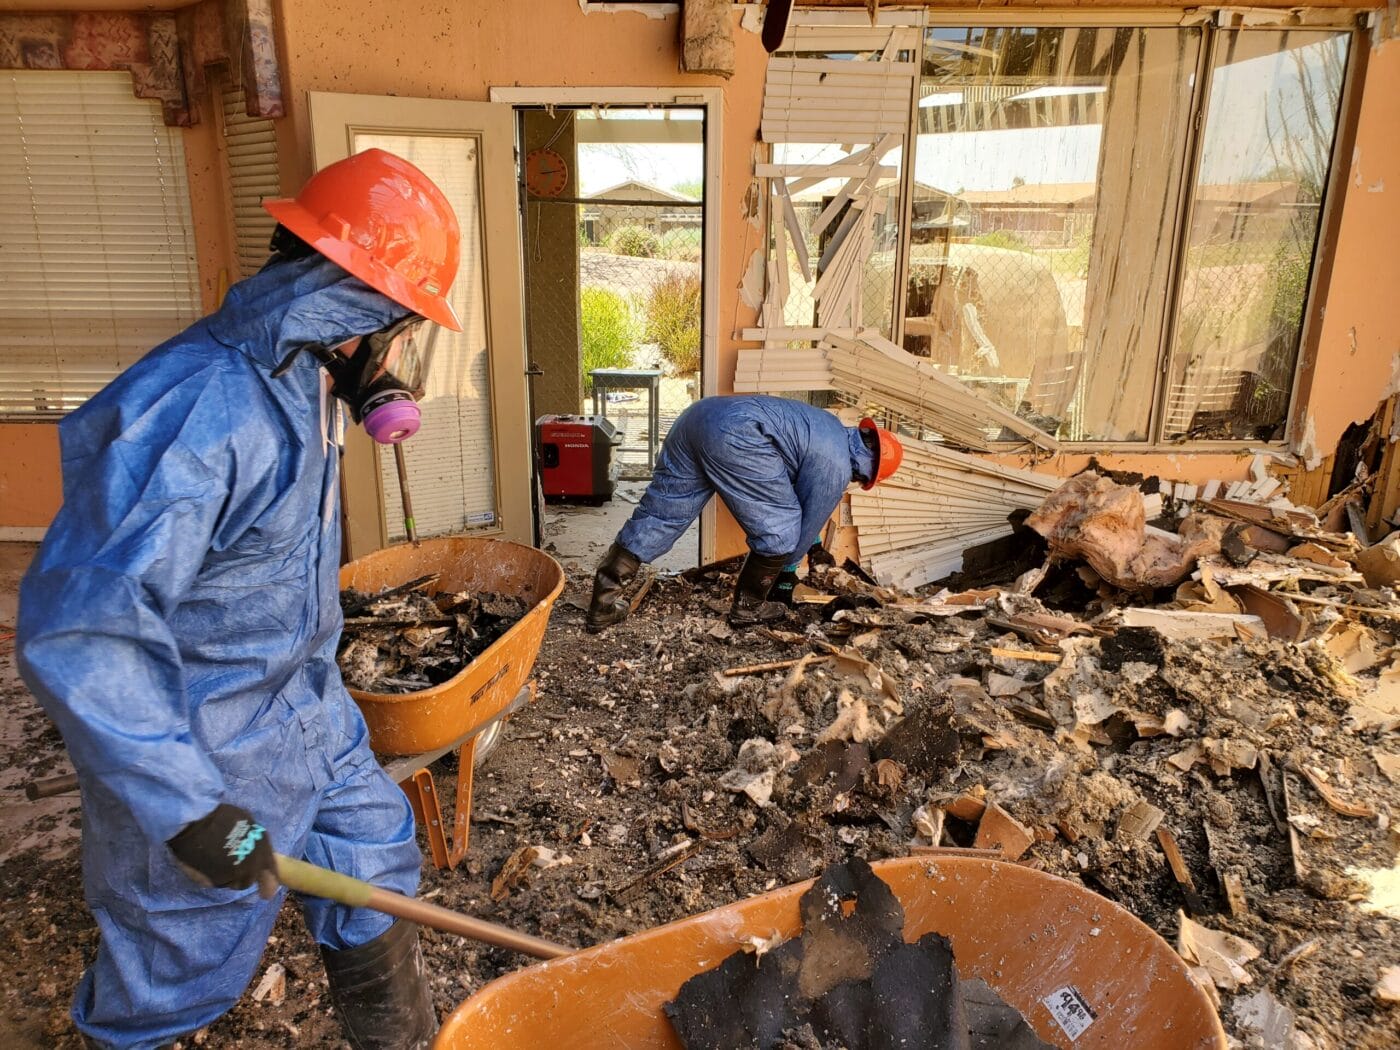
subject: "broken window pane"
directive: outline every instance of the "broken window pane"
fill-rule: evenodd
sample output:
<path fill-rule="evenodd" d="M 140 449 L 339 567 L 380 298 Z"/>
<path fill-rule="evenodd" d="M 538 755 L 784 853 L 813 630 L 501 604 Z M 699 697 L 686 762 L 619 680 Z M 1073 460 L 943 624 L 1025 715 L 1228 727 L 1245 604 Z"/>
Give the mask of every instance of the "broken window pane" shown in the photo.
<path fill-rule="evenodd" d="M 1175 329 L 1175 340 L 1163 431 L 1166 438 L 1271 440 L 1283 437 L 1297 357 L 1303 312 L 1332 151 L 1350 36 L 1335 31 L 1222 31 L 1217 38 L 1199 170 L 1196 175 Z"/>
<path fill-rule="evenodd" d="M 1170 256 L 1159 247 L 1169 242 L 1189 119 L 1191 83 L 1202 36 L 1198 29 L 996 27 L 927 29 L 919 91 L 904 346 L 1038 426 L 1069 440 L 1141 441 L 1148 438 Z"/>

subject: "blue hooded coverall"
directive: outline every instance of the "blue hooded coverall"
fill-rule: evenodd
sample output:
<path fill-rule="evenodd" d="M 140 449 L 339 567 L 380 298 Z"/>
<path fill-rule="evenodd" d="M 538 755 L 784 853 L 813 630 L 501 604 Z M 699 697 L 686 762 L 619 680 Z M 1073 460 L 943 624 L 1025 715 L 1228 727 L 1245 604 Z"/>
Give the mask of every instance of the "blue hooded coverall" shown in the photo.
<path fill-rule="evenodd" d="M 652 479 L 636 510 L 617 536 L 617 542 L 645 563 L 665 554 L 698 516 L 709 498 L 717 492 L 745 532 L 752 552 L 798 561 L 816 541 L 853 477 L 873 478 L 876 456 L 866 448 L 857 428 L 845 427 L 833 414 L 802 402 L 767 395 L 707 397 L 686 408 L 675 421 L 663 445 Z"/>
<path fill-rule="evenodd" d="M 147 355 L 61 423 L 64 504 L 21 586 L 17 644 L 21 674 L 64 738 L 82 788 L 84 893 L 102 934 L 97 958 L 78 986 L 72 1013 L 80 1029 L 103 1046 L 148 1050 L 213 1021 L 236 1002 L 254 974 L 281 903 L 256 891 L 202 888 L 180 869 L 165 842 L 222 802 L 244 807 L 266 826 L 274 849 L 408 895 L 417 889 L 420 861 L 410 806 L 371 755 L 365 722 L 343 686 L 334 657 L 342 625 L 339 601 L 338 422 L 318 360 L 304 353 L 280 379 L 270 373 L 292 348 L 312 342 L 331 347 L 405 317 L 408 311 L 318 255 L 274 262 L 231 289 L 222 308 Z M 390 918 L 309 898 L 302 904 L 311 934 L 330 949 L 354 948 L 385 932 Z"/>

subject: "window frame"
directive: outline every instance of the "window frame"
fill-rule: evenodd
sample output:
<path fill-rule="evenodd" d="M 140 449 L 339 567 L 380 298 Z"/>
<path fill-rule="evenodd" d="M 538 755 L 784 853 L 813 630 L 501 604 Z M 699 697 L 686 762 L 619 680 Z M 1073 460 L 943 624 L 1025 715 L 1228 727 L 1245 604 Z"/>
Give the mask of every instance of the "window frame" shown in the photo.
<path fill-rule="evenodd" d="M 1206 453 L 1235 454 L 1255 449 L 1287 450 L 1297 441 L 1306 417 L 1306 382 L 1315 363 L 1321 332 L 1320 294 L 1332 267 L 1345 188 L 1345 162 L 1355 141 L 1360 86 L 1370 48 L 1366 13 L 1350 10 L 1304 9 L 1300 12 L 1279 11 L 1277 20 L 1252 18 L 1246 26 L 1236 10 L 1174 11 L 979 11 L 926 9 L 922 12 L 894 11 L 919 28 L 1018 27 L 1025 28 L 1155 28 L 1200 26 L 1203 32 L 1188 121 L 1190 133 L 1180 158 L 1182 175 L 1171 237 L 1170 281 L 1157 353 L 1148 437 L 1145 441 L 1060 440 L 1064 452 Z M 1171 366 L 1176 350 L 1175 321 L 1183 275 L 1182 257 L 1190 230 L 1195 180 L 1201 163 L 1205 116 L 1209 106 L 1213 63 L 1222 40 L 1228 32 L 1275 31 L 1283 29 L 1347 32 L 1349 40 L 1331 152 L 1304 304 L 1283 432 L 1277 439 L 1170 440 L 1163 437 Z M 909 155 L 900 175 L 900 241 L 897 251 L 893 341 L 902 346 L 907 305 L 918 114 L 918 107 L 911 104 L 906 141 Z M 1024 450 L 1024 441 L 990 441 L 992 453 L 1013 453 Z M 860 20 L 835 19 L 826 11 L 821 24 L 869 25 L 860 12 Z M 922 38 L 918 60 L 923 60 Z"/>

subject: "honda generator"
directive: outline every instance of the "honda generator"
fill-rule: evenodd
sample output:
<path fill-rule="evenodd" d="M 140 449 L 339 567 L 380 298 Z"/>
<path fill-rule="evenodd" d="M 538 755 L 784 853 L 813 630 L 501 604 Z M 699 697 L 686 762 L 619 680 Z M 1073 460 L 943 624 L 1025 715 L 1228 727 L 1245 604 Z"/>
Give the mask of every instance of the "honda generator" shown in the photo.
<path fill-rule="evenodd" d="M 585 415 L 546 415 L 536 420 L 535 437 L 543 491 L 546 501 L 573 500 L 600 504 L 611 499 L 616 485 L 613 451 L 623 441 L 616 427 L 603 416 Z"/>

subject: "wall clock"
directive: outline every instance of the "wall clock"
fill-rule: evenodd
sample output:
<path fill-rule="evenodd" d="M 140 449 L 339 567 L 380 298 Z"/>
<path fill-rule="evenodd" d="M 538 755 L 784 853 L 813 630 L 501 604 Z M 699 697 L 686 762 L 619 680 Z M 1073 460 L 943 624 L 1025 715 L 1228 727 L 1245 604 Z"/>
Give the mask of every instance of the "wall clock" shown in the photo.
<path fill-rule="evenodd" d="M 563 157 L 553 149 L 543 148 L 530 151 L 525 157 L 525 183 L 530 194 L 537 197 L 550 198 L 557 197 L 563 193 L 568 181 L 568 166 Z"/>

